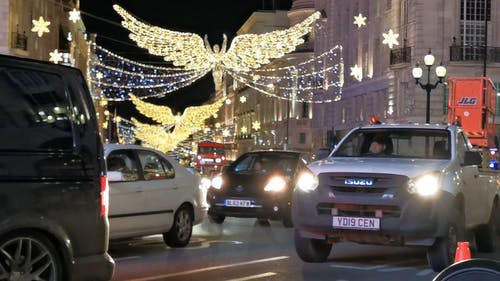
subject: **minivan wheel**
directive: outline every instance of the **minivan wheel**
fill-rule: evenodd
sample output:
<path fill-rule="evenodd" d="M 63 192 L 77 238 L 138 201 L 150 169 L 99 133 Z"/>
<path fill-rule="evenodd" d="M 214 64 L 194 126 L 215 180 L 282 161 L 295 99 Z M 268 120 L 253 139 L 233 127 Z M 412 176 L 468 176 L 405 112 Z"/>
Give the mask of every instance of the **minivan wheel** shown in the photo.
<path fill-rule="evenodd" d="M 294 234 L 294 238 L 296 251 L 298 255 L 303 261 L 308 262 L 312 262 L 317 263 L 326 261 L 330 253 L 332 248 L 332 244 L 328 243 L 324 240 L 306 238 L 302 237 L 297 229 L 295 229 Z"/>
<path fill-rule="evenodd" d="M 193 222 L 193 217 L 190 209 L 185 206 L 181 206 L 177 211 L 174 216 L 174 220 L 173 224 L 171 228 L 168 232 L 163 234 L 163 239 L 166 244 L 171 247 L 182 247 L 186 246 L 189 242 L 192 234 Z"/>
<path fill-rule="evenodd" d="M 47 238 L 39 234 L 34 233 L 30 234 L 17 234 L 0 239 L 0 280 L 37 280 L 62 281 L 63 266 L 59 256 L 53 244 Z"/>

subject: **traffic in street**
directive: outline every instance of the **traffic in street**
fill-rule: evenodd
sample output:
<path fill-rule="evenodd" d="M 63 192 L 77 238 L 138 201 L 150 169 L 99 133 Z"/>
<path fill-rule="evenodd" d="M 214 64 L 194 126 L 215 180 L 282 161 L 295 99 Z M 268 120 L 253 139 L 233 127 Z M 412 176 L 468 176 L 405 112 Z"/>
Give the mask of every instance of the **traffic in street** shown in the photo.
<path fill-rule="evenodd" d="M 284 227 L 280 221 L 270 221 L 266 224 L 253 218 L 227 218 L 224 224 L 219 225 L 206 221 L 194 227 L 191 241 L 186 248 L 170 248 L 164 244 L 161 235 L 148 236 L 140 238 L 112 241 L 109 252 L 117 263 L 112 281 L 201 280 L 205 281 L 282 280 L 300 281 L 313 280 L 339 280 L 346 281 L 369 280 L 400 280 L 415 281 L 432 280 L 437 274 L 427 265 L 426 250 L 417 248 L 364 245 L 349 242 L 335 244 L 326 263 L 303 263 L 295 253 L 293 229 Z M 472 246 L 472 258 L 500 259 L 500 252 L 478 254 Z"/>

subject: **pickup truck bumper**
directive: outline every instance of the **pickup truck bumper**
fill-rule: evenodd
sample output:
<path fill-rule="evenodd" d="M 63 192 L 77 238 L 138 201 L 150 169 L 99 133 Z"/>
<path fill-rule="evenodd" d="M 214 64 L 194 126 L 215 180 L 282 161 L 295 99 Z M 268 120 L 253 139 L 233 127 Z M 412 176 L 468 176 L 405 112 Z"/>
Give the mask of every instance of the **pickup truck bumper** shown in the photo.
<path fill-rule="evenodd" d="M 449 220 L 455 199 L 452 194 L 442 191 L 432 197 L 425 198 L 415 194 L 409 194 L 405 188 L 401 187 L 390 192 L 379 193 L 371 191 L 371 193 L 353 192 L 332 192 L 330 188 L 320 186 L 315 191 L 307 192 L 296 190 L 293 197 L 292 218 L 295 227 L 302 237 L 333 241 L 350 241 L 369 244 L 429 246 L 433 244 L 436 237 L 445 236 Z M 359 218 L 366 219 L 365 223 L 374 219 L 378 222 L 377 228 L 368 229 L 352 227 L 334 227 L 334 219 L 340 220 L 343 218 L 350 218 L 354 221 Z"/>

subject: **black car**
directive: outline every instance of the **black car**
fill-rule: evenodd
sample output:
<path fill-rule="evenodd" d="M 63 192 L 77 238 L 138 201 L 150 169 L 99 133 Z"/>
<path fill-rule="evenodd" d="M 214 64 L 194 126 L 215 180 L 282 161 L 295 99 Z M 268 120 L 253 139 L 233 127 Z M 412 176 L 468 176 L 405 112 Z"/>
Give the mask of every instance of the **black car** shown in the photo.
<path fill-rule="evenodd" d="M 108 199 L 108 187 L 103 149 L 99 133 L 95 110 L 86 82 L 80 71 L 74 68 L 43 62 L 0 55 L 0 155 L 0 280 L 104 281 L 112 278 L 115 263 L 108 253 L 109 222 L 107 217 Z"/>
<path fill-rule="evenodd" d="M 228 217 L 254 217 L 262 221 L 270 219 L 283 221 L 284 226 L 290 227 L 294 226 L 291 217 L 291 199 L 296 180 L 302 170 L 306 168 L 306 163 L 302 158 L 300 152 L 288 151 L 256 151 L 243 154 L 230 165 L 226 167 L 222 173 L 214 177 L 207 194 L 207 201 L 209 205 L 208 215 L 210 220 L 215 223 L 220 224 Z"/>

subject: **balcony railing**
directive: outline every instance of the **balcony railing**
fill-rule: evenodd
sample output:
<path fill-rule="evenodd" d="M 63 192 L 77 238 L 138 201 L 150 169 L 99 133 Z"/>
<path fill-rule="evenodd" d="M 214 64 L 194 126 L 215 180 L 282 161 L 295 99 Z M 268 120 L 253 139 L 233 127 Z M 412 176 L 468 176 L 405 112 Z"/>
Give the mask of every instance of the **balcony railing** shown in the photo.
<path fill-rule="evenodd" d="M 24 33 L 22 34 L 18 32 L 12 32 L 12 41 L 11 46 L 12 48 L 21 49 L 26 51 L 27 49 L 27 43 L 28 39 L 26 35 Z"/>
<path fill-rule="evenodd" d="M 484 61 L 485 50 L 484 46 L 469 46 L 452 45 L 450 48 L 450 61 Z M 486 61 L 491 62 L 500 63 L 500 47 L 486 47 Z"/>
<path fill-rule="evenodd" d="M 390 65 L 398 64 L 403 63 L 411 63 L 411 47 L 404 46 L 404 47 L 396 49 L 392 49 L 390 52 Z"/>

